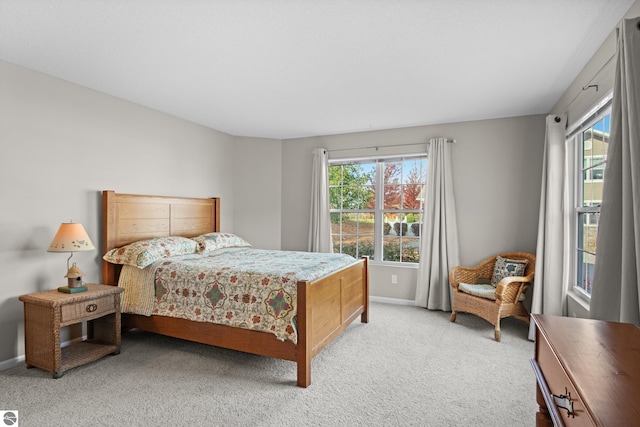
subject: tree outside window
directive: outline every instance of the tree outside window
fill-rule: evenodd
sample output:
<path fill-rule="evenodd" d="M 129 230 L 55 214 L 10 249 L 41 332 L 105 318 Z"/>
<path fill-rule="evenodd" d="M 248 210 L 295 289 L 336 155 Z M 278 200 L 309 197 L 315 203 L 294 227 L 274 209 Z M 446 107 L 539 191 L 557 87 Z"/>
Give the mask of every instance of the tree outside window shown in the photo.
<path fill-rule="evenodd" d="M 425 156 L 388 160 L 372 160 L 330 165 L 329 170 L 330 203 L 332 226 L 332 239 L 334 252 L 347 253 L 357 257 L 365 255 L 376 261 L 405 262 L 412 263 L 419 262 L 420 234 L 423 215 L 427 160 Z"/>

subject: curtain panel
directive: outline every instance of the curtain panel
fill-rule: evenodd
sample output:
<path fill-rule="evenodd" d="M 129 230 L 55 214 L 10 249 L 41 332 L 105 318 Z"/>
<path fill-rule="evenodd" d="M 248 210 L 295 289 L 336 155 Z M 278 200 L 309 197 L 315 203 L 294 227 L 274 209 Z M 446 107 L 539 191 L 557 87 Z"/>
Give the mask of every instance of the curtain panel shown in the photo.
<path fill-rule="evenodd" d="M 597 252 L 594 270 L 594 279 L 590 310 L 591 317 L 595 319 L 640 324 L 640 166 L 640 90 L 640 17 L 624 20 L 617 30 L 618 41 L 615 78 L 611 111 L 611 130 L 603 186 L 603 197 L 597 237 Z"/>
<path fill-rule="evenodd" d="M 310 225 L 308 243 L 308 251 L 330 253 L 332 252 L 329 198 L 328 165 L 328 153 L 326 149 L 322 148 L 318 148 L 313 151 L 312 177 L 311 196 L 310 219 Z"/>
<path fill-rule="evenodd" d="M 450 143 L 447 138 L 434 138 L 429 141 L 428 158 L 428 171 L 426 189 L 426 201 L 421 232 L 422 237 L 415 301 L 416 305 L 427 309 L 447 311 L 451 311 L 451 291 L 448 278 L 450 269 L 459 264 L 459 253 L 457 223 L 453 184 Z"/>
<path fill-rule="evenodd" d="M 565 136 L 567 119 L 565 115 L 547 115 L 546 120 L 546 128 L 543 159 L 543 167 L 536 256 L 536 267 L 532 292 L 532 300 L 531 313 L 557 315 L 566 315 L 566 300 L 570 277 L 570 268 L 572 255 L 573 215 L 573 186 L 575 137 L 567 141 Z M 534 340 L 535 326 L 531 323 L 529 333 L 529 339 Z"/>

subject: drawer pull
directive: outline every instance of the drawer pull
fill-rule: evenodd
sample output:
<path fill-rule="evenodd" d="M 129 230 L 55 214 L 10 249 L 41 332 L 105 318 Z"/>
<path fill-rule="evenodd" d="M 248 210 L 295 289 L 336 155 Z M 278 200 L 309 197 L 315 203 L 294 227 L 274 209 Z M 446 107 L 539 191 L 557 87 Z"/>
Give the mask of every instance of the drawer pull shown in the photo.
<path fill-rule="evenodd" d="M 575 415 L 573 409 L 573 404 L 571 400 L 570 393 L 565 386 L 565 394 L 558 395 L 552 394 L 555 404 L 559 407 L 567 410 L 567 415 L 573 418 Z"/>
<path fill-rule="evenodd" d="M 86 311 L 89 313 L 95 312 L 98 309 L 97 304 L 90 304 L 86 306 Z"/>

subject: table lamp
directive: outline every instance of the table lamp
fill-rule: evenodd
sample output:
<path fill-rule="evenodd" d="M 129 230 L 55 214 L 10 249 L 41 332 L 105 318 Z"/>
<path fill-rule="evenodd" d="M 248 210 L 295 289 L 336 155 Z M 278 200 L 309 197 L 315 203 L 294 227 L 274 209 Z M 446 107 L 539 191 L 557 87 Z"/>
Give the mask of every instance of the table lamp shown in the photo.
<path fill-rule="evenodd" d="M 69 252 L 70 256 L 67 260 L 67 274 L 63 277 L 67 277 L 68 285 L 59 287 L 57 291 L 68 293 L 73 293 L 86 291 L 87 287 L 83 285 L 82 279 L 83 273 L 75 262 L 70 268 L 69 263 L 74 252 L 94 250 L 95 248 L 84 228 L 80 223 L 69 222 L 61 224 L 47 251 L 50 252 Z"/>

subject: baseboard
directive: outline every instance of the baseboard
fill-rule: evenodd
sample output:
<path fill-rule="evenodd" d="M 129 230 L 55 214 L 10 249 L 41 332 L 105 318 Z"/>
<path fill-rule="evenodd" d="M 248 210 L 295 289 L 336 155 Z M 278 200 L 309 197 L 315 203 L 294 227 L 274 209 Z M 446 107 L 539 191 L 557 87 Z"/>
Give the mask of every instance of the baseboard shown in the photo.
<path fill-rule="evenodd" d="M 25 359 L 25 355 L 22 355 L 8 360 L 2 361 L 0 363 L 0 371 L 1 371 L 12 368 L 16 366 L 21 363 L 23 363 Z"/>
<path fill-rule="evenodd" d="M 370 296 L 370 301 L 386 303 L 400 305 L 409 305 L 414 306 L 415 302 L 412 300 L 399 299 L 393 298 L 374 296 Z"/>
<path fill-rule="evenodd" d="M 21 355 L 14 358 L 3 361 L 0 361 L 0 372 L 14 367 L 25 361 L 25 355 Z M 86 336 L 83 336 L 61 343 L 61 347 L 65 347 L 73 343 L 88 339 Z"/>

